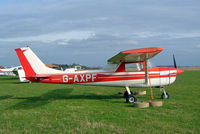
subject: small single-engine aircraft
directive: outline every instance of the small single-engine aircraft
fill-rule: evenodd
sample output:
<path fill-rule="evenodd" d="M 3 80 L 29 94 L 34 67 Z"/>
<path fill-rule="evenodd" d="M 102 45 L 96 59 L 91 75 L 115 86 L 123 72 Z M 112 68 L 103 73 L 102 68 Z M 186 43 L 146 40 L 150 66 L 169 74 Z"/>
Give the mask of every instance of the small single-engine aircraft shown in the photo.
<path fill-rule="evenodd" d="M 13 67 L 9 68 L 0 69 L 0 75 L 14 76 L 16 76 L 16 73 L 15 72 L 18 67 L 17 65 L 17 67 Z"/>
<path fill-rule="evenodd" d="M 46 67 L 44 63 L 37 57 L 29 47 L 25 47 L 21 48 L 15 49 L 22 66 L 23 66 L 25 73 L 26 79 L 33 82 L 50 83 L 75 84 L 95 85 L 114 86 L 121 86 L 126 88 L 125 96 L 126 98 L 126 102 L 134 102 L 138 100 L 133 94 L 129 87 L 158 87 L 162 89 L 163 93 L 161 97 L 164 98 L 169 98 L 169 94 L 165 91 L 164 86 L 171 85 L 175 80 L 177 75 L 183 72 L 182 70 L 176 68 L 164 67 L 150 67 L 149 59 L 160 53 L 164 49 L 155 47 L 151 48 L 146 48 L 123 51 L 108 60 L 109 65 L 115 65 L 115 68 L 100 70 L 93 70 L 81 71 L 77 70 L 73 72 L 63 74 L 63 71 L 50 68 Z"/>

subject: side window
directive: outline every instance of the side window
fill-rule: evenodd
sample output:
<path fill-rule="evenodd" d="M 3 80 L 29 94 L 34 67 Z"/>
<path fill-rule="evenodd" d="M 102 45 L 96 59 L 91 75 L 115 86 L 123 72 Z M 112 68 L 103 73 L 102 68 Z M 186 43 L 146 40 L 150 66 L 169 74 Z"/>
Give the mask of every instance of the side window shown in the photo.
<path fill-rule="evenodd" d="M 139 71 L 143 70 L 143 64 L 141 63 L 128 63 L 130 64 L 125 64 L 125 69 L 127 72 L 132 71 Z"/>

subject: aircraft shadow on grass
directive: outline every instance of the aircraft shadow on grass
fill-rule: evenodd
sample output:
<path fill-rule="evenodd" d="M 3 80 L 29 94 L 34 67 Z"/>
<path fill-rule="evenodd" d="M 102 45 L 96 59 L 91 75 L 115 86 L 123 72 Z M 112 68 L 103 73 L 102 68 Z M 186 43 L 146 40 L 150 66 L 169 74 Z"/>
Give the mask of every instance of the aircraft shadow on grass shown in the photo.
<path fill-rule="evenodd" d="M 7 77 L 9 78 L 1 77 L 0 75 L 0 84 L 25 84 L 21 82 L 20 82 L 18 77 Z M 12 81 L 13 80 L 15 81 Z M 19 81 L 16 81 L 17 80 Z"/>
<path fill-rule="evenodd" d="M 18 103 L 13 106 L 12 106 L 7 109 L 30 109 L 42 106 L 52 102 L 52 101 L 66 99 L 66 100 L 73 99 L 86 99 L 103 100 L 119 98 L 121 97 L 116 94 L 114 95 L 100 95 L 92 94 L 82 95 L 84 94 L 76 95 L 72 95 L 71 93 L 73 89 L 55 89 L 57 90 L 53 90 L 41 95 L 42 96 L 30 97 L 11 97 L 10 99 L 24 100 Z"/>
<path fill-rule="evenodd" d="M 9 77 L 5 78 L 7 77 L 1 77 L 0 75 L 0 81 L 13 80 L 20 79 L 17 77 Z"/>
<path fill-rule="evenodd" d="M 3 100 L 8 99 L 13 97 L 10 95 L 3 95 L 5 96 L 0 96 L 0 101 Z"/>

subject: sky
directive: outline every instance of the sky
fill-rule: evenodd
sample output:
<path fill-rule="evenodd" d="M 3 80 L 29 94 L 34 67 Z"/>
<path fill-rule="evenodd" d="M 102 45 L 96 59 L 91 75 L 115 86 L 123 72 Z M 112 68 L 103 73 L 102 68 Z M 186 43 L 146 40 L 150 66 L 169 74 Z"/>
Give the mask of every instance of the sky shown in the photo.
<path fill-rule="evenodd" d="M 175 55 L 178 66 L 200 66 L 200 15 L 199 0 L 149 0 L 58 0 L 0 0 L 0 65 L 5 67 L 21 65 L 14 50 L 16 48 L 29 46 L 44 63 L 51 64 L 71 64 L 76 63 L 93 67 L 100 67 L 107 64 L 107 60 L 121 51 L 140 48 L 151 47 L 160 47 L 164 49 L 163 51 L 152 59 L 153 63 L 159 65 L 172 65 L 173 61 L 172 56 Z"/>

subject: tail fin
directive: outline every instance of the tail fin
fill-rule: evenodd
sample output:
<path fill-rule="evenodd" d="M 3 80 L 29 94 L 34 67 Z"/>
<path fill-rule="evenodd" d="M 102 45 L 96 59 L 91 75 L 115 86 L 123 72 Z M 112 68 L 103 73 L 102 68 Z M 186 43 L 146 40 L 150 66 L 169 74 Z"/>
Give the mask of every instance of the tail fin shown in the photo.
<path fill-rule="evenodd" d="M 46 66 L 35 54 L 29 47 L 25 47 L 21 48 L 15 49 L 16 52 L 23 68 L 24 68 L 25 73 L 26 77 L 32 77 L 37 75 L 38 74 L 53 74 L 60 73 L 63 71 L 53 69 L 46 67 Z"/>

